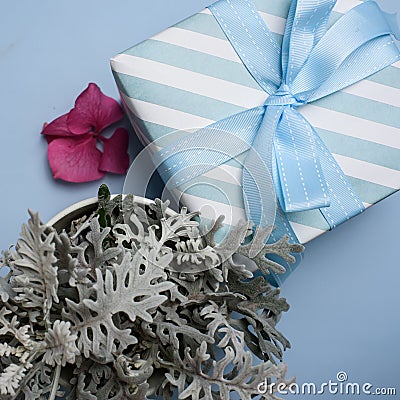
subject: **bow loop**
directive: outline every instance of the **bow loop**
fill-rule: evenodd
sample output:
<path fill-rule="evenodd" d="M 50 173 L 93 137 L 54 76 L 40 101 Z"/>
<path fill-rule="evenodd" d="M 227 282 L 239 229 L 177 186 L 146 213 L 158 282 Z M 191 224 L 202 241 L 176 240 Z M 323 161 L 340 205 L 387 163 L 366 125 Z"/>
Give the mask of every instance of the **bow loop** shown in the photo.
<path fill-rule="evenodd" d="M 304 65 L 313 49 L 326 32 L 330 14 L 337 0 L 292 0 L 287 20 L 282 47 L 282 58 L 283 80 L 288 84 L 292 83 Z"/>
<path fill-rule="evenodd" d="M 368 1 L 354 8 L 336 22 L 321 39 L 312 50 L 303 66 L 291 83 L 293 92 L 302 98 L 315 99 L 315 92 L 325 87 L 327 94 L 331 94 L 362 79 L 372 72 L 364 67 L 363 55 L 370 59 L 369 51 L 373 45 L 374 53 L 380 50 L 379 38 L 386 40 L 385 46 L 389 47 L 394 44 L 390 37 L 391 29 L 376 3 L 372 1 Z M 352 69 L 358 72 L 356 80 L 348 79 L 343 72 L 349 65 L 350 60 L 354 62 L 352 55 L 356 55 L 356 64 L 351 65 Z M 341 79 L 339 87 L 331 85 L 333 77 L 339 75 Z M 329 88 L 325 86 L 328 82 Z"/>

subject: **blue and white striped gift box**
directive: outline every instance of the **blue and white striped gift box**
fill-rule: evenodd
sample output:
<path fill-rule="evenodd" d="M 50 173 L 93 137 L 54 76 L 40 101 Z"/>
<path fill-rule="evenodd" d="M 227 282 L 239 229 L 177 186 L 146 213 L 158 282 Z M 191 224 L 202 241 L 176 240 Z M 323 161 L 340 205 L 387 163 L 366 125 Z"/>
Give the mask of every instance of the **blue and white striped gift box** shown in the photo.
<path fill-rule="evenodd" d="M 111 62 L 113 72 L 119 88 L 123 102 L 138 133 L 148 142 L 164 137 L 160 147 L 170 144 L 166 135 L 174 131 L 186 131 L 206 127 L 212 123 L 244 110 L 264 104 L 268 95 L 258 86 L 242 63 L 213 16 L 207 9 L 114 57 Z M 400 189 L 400 63 L 396 63 L 363 81 L 325 98 L 299 109 L 316 129 L 348 177 L 353 187 L 367 207 L 379 201 Z M 241 167 L 237 161 L 231 161 L 192 181 L 189 188 L 180 188 L 184 193 L 181 200 L 190 210 L 204 209 L 205 217 L 212 217 L 203 206 L 206 202 L 220 214 L 229 215 L 228 223 L 232 225 L 245 218 L 241 185 Z M 300 241 L 305 243 L 328 230 L 329 226 L 318 210 L 289 214 L 289 220 Z M 278 0 L 274 1 L 254 0 L 255 5 L 278 41 L 282 41 L 290 0 Z M 331 18 L 331 25 L 351 8 L 359 4 L 359 0 L 338 0 Z"/>

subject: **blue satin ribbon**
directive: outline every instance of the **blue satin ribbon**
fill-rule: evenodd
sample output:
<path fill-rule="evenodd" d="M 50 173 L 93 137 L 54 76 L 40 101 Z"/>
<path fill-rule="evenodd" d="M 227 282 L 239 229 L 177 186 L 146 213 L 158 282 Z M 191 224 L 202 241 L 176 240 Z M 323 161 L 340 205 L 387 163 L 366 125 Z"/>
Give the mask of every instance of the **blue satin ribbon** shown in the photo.
<path fill-rule="evenodd" d="M 251 149 L 255 150 L 271 173 L 278 204 L 276 229 L 271 237 L 272 241 L 286 233 L 294 243 L 298 241 L 285 213 L 319 209 L 331 229 L 365 210 L 362 202 L 354 191 L 342 170 L 313 127 L 297 110 L 303 106 L 355 83 L 388 66 L 400 59 L 400 54 L 391 37 L 392 29 L 374 1 L 368 1 L 354 8 L 341 18 L 327 32 L 327 24 L 336 0 L 292 0 L 287 20 L 282 46 L 280 47 L 250 0 L 220 0 L 209 7 L 222 29 L 245 66 L 258 84 L 269 96 L 264 105 L 229 117 L 193 134 L 162 150 L 158 155 L 163 161 L 163 167 L 158 170 L 162 178 L 170 183 L 173 175 L 172 186 L 178 186 Z M 243 191 L 245 195 L 247 216 L 258 225 L 264 226 L 271 223 L 262 207 L 264 200 L 270 193 L 260 193 L 259 187 L 268 187 L 269 180 L 257 172 L 257 161 L 253 151 L 249 151 L 243 167 Z M 239 141 L 225 141 L 222 148 L 198 152 L 195 148 L 204 148 L 204 144 L 217 143 L 220 136 L 218 132 L 229 132 L 239 137 Z M 288 272 L 282 276 L 271 276 L 279 286 L 294 267 L 287 264 Z"/>

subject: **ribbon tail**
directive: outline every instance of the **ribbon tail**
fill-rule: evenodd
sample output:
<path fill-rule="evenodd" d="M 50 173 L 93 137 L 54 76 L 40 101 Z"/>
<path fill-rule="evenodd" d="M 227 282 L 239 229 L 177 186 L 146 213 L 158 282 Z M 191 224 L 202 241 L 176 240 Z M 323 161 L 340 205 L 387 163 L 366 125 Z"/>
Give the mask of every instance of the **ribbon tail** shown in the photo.
<path fill-rule="evenodd" d="M 283 80 L 286 84 L 290 85 L 304 64 L 312 50 L 326 32 L 330 14 L 337 0 L 321 0 L 317 2 L 314 0 L 292 0 L 287 20 L 282 46 L 282 58 Z"/>
<path fill-rule="evenodd" d="M 244 196 L 245 208 L 248 219 L 253 221 L 256 225 L 263 226 L 273 225 L 275 216 L 275 209 L 272 213 L 265 206 L 270 198 L 276 198 L 274 184 L 271 176 L 273 160 L 273 137 L 284 107 L 280 106 L 270 106 L 266 108 L 265 114 L 257 135 L 246 157 L 244 164 L 242 182 Z"/>
<path fill-rule="evenodd" d="M 315 132 L 309 123 L 295 110 L 291 108 L 285 107 L 274 138 L 274 146 L 277 169 L 277 178 L 275 181 L 278 197 L 283 211 L 288 212 L 294 212 L 303 211 L 330 206 L 330 200 L 329 193 L 315 142 Z"/>
<path fill-rule="evenodd" d="M 327 186 L 330 203 L 329 207 L 320 208 L 320 211 L 328 223 L 331 229 L 359 214 L 365 210 L 365 208 L 360 198 L 354 191 L 345 174 L 314 128 L 312 128 L 301 114 L 299 115 L 309 126 L 312 131 L 316 147 L 316 154 L 320 161 Z"/>

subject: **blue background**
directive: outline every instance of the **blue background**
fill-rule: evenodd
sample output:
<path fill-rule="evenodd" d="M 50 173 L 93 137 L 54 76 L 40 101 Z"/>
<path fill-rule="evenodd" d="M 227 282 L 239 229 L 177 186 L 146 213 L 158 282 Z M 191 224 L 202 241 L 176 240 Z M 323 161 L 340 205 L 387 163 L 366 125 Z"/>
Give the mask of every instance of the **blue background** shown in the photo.
<path fill-rule="evenodd" d="M 71 108 L 76 97 L 90 82 L 96 82 L 107 95 L 119 97 L 109 67 L 109 58 L 117 53 L 198 11 L 208 4 L 209 0 L 153 0 L 144 2 L 97 0 L 42 0 L 36 2 L 22 0 L 3 2 L 0 18 L 0 79 L 1 167 L 0 248 L 6 248 L 17 239 L 21 223 L 26 220 L 28 207 L 41 213 L 44 221 L 70 204 L 95 195 L 100 182 L 84 184 L 69 184 L 53 180 L 47 162 L 47 144 L 40 134 L 42 124 L 66 112 Z M 285 360 L 289 365 L 289 376 L 296 375 L 299 383 L 308 382 L 322 383 L 335 378 L 338 371 L 346 371 L 351 382 L 369 382 L 376 387 L 396 387 L 400 399 L 400 302 L 399 221 L 400 193 L 375 206 L 367 212 L 309 244 L 302 265 L 285 284 L 282 292 L 291 305 L 291 310 L 282 318 L 279 327 L 292 342 L 292 349 L 286 352 Z M 124 177 L 107 175 L 104 180 L 115 193 L 122 190 Z M 131 155 L 137 154 L 141 147 L 132 134 Z M 281 396 L 285 398 L 313 398 L 308 396 Z M 325 395 L 316 397 L 327 399 L 341 397 Z M 396 398 L 396 396 L 378 396 L 382 398 Z"/>

